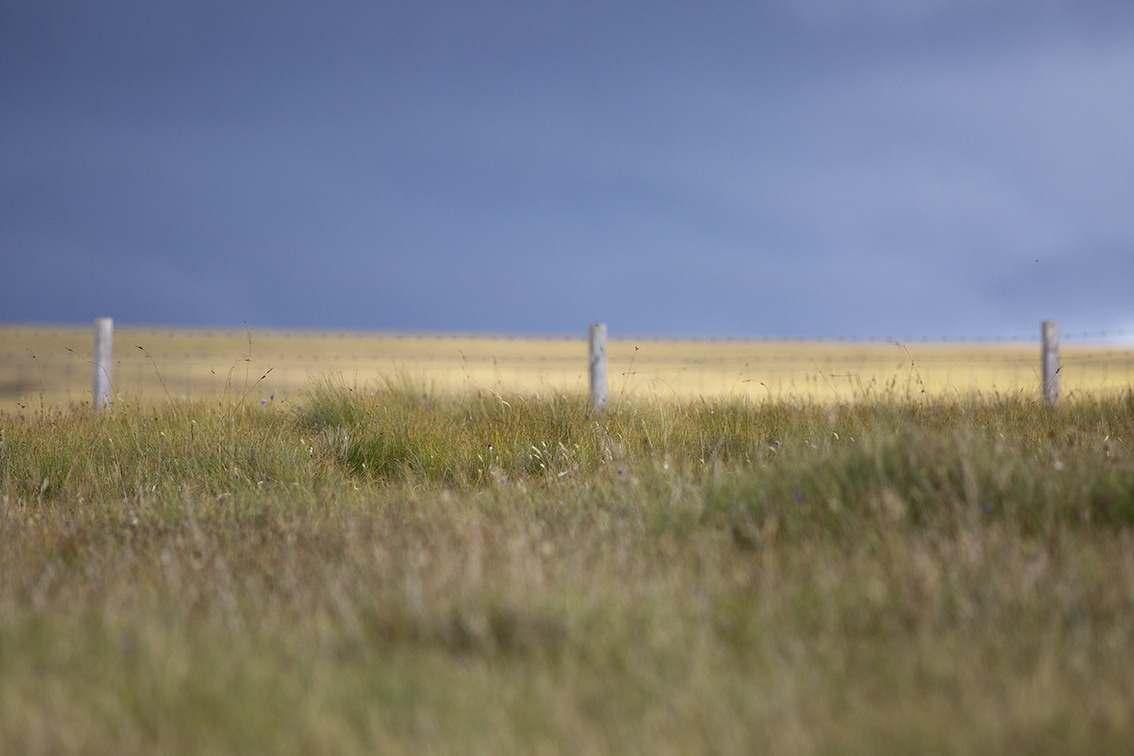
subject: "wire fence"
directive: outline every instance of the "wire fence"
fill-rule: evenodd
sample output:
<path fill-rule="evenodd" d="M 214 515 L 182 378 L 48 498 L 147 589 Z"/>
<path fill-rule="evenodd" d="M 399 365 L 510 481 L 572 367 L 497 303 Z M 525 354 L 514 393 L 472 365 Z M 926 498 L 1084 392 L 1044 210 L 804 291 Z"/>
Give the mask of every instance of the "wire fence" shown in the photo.
<path fill-rule="evenodd" d="M 461 391 L 531 394 L 587 393 L 588 387 L 587 337 L 488 336 L 395 333 L 161 329 L 119 327 L 114 330 L 110 389 L 113 401 L 157 402 L 185 398 L 204 401 L 299 404 L 317 382 L 334 381 L 363 392 L 392 385 L 428 394 Z M 1038 330 L 1033 336 L 1010 335 L 996 339 L 909 340 L 669 339 L 610 336 L 608 359 L 610 398 L 640 397 L 742 396 L 846 401 L 870 396 L 1021 393 L 1039 397 L 1042 378 Z M 0 409 L 9 411 L 90 403 L 93 369 L 92 329 L 88 327 L 0 326 Z M 1061 395 L 1125 391 L 1134 386 L 1134 331 L 1065 331 L 1059 353 Z"/>

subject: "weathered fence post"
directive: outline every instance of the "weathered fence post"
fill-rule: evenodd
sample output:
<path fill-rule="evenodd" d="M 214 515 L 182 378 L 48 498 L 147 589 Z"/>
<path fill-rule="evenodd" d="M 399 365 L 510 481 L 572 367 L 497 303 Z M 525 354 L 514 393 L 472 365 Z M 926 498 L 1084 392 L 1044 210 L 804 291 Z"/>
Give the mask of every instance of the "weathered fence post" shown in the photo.
<path fill-rule="evenodd" d="M 592 406 L 598 409 L 605 405 L 607 398 L 607 373 L 606 358 L 607 326 L 603 323 L 593 323 L 589 330 L 589 365 L 590 387 L 590 399 Z"/>
<path fill-rule="evenodd" d="M 93 365 L 92 406 L 96 411 L 105 409 L 110 406 L 111 398 L 112 338 L 113 330 L 113 320 L 109 318 L 99 318 L 94 321 L 95 332 L 94 336 Z"/>
<path fill-rule="evenodd" d="M 1042 346 L 1042 368 L 1043 396 L 1045 404 L 1053 407 L 1057 402 L 1059 391 L 1059 334 L 1057 321 L 1043 321 L 1041 326 Z"/>

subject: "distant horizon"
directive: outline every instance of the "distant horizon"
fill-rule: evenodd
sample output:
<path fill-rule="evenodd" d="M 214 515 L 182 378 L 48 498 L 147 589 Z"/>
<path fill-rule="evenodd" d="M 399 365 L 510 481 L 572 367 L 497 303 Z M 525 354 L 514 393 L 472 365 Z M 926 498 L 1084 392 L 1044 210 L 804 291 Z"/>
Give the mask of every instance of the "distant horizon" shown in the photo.
<path fill-rule="evenodd" d="M 112 318 L 115 327 L 133 330 L 222 332 L 227 333 L 298 333 L 316 335 L 380 335 L 417 337 L 518 340 L 586 340 L 590 323 L 585 324 L 576 332 L 541 332 L 441 329 L 318 327 L 260 325 L 250 323 L 230 324 L 193 324 L 124 321 Z M 1026 344 L 1041 341 L 1041 322 L 1037 322 L 1034 334 L 1002 334 L 990 336 L 956 337 L 919 335 L 866 337 L 850 337 L 795 335 L 677 335 L 621 332 L 607 321 L 609 339 L 618 340 L 713 342 L 823 342 L 877 344 L 990 344 Z M 1059 322 L 1061 342 L 1086 343 L 1134 347 L 1134 330 L 1068 330 Z M 9 328 L 77 329 L 92 327 L 96 318 L 86 321 L 2 321 L 0 327 Z"/>

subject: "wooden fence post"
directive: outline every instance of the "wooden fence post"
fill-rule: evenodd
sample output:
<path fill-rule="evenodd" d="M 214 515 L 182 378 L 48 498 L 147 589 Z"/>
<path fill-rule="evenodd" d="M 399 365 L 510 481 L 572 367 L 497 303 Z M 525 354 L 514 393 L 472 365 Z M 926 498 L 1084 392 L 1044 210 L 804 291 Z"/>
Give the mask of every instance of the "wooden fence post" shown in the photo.
<path fill-rule="evenodd" d="M 607 398 L 607 373 L 606 356 L 607 326 L 603 323 L 593 323 L 589 330 L 589 365 L 590 387 L 590 400 L 593 407 L 597 409 L 601 408 L 605 405 Z"/>
<path fill-rule="evenodd" d="M 1056 321 L 1043 321 L 1041 326 L 1042 346 L 1042 384 L 1044 402 L 1048 406 L 1054 406 L 1057 402 L 1059 391 L 1059 374 L 1060 370 L 1059 357 L 1059 336 L 1058 325 Z"/>
<path fill-rule="evenodd" d="M 92 390 L 92 406 L 96 411 L 108 408 L 111 402 L 112 337 L 113 331 L 113 320 L 109 318 L 99 318 L 94 321 L 93 377 Z"/>

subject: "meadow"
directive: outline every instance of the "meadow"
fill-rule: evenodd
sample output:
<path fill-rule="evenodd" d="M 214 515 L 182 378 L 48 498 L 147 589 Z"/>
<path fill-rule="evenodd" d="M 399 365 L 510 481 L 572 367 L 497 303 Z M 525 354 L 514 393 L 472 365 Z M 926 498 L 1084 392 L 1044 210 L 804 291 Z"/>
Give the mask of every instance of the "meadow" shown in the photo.
<path fill-rule="evenodd" d="M 588 407 L 584 390 L 507 389 L 505 383 L 448 385 L 416 371 L 394 370 L 369 378 L 314 372 L 282 397 L 264 391 L 263 373 L 231 358 L 216 394 L 194 399 L 176 394 L 161 360 L 158 397 L 121 397 L 109 412 L 32 401 L 0 415 L 0 746 L 4 753 L 967 753 L 1128 753 L 1134 741 L 1134 399 L 1129 390 L 1074 391 L 1052 409 L 1039 403 L 1038 388 L 952 392 L 931 386 L 911 347 L 894 376 L 843 397 L 618 389 L 603 412 Z M 622 354 L 638 366 L 649 344 Z"/>
<path fill-rule="evenodd" d="M 295 402 L 312 379 L 338 374 L 348 383 L 363 383 L 392 375 L 408 376 L 442 393 L 488 391 L 546 396 L 587 392 L 587 336 L 551 338 L 401 333 L 162 329 L 120 325 L 115 328 L 112 387 L 117 400 L 154 404 L 175 399 L 206 400 L 237 392 L 254 401 Z M 998 395 L 1021 391 L 1030 397 L 1041 385 L 1038 335 L 1035 343 L 920 343 L 757 340 L 669 340 L 631 337 L 610 333 L 608 380 L 611 395 L 685 400 L 700 397 L 832 401 L 854 401 L 866 397 Z M 64 408 L 90 399 L 93 330 L 88 326 L 0 325 L 0 410 Z M 1114 393 L 1134 384 L 1134 348 L 1117 346 L 1064 343 L 1060 383 L 1064 395 Z"/>

